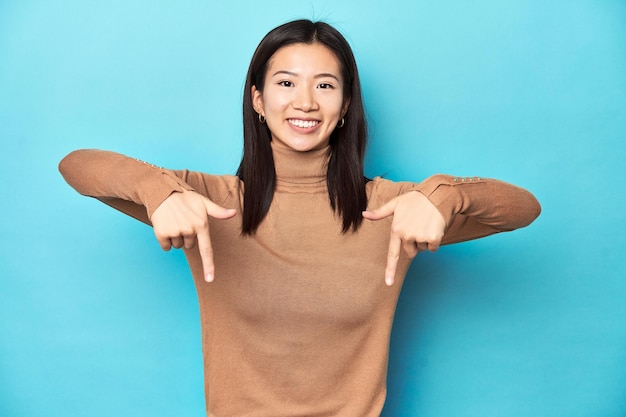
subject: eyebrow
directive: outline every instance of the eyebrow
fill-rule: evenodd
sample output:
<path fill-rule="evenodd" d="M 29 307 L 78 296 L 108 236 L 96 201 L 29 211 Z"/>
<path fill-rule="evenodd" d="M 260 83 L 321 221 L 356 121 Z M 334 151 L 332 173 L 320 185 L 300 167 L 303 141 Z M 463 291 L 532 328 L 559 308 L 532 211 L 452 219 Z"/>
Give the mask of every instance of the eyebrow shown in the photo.
<path fill-rule="evenodd" d="M 339 77 L 334 74 L 330 73 L 319 73 L 314 76 L 315 79 L 329 77 L 334 79 L 338 82 L 341 82 L 340 81 Z M 272 77 L 282 74 L 293 76 L 298 76 L 299 74 L 295 72 L 284 70 L 279 70 L 272 74 Z"/>

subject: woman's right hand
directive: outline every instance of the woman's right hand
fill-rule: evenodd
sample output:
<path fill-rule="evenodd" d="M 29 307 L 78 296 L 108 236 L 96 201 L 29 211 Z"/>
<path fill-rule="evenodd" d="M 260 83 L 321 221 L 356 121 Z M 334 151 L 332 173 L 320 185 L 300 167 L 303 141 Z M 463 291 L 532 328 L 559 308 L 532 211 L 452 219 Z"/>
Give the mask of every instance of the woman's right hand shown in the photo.
<path fill-rule="evenodd" d="M 203 266 L 205 280 L 210 283 L 214 278 L 214 272 L 213 253 L 209 230 L 209 216 L 218 219 L 225 219 L 232 218 L 236 213 L 236 209 L 227 209 L 214 203 L 207 198 L 193 191 L 184 191 L 173 193 L 157 207 L 150 218 L 156 238 L 163 250 L 168 251 L 171 247 L 178 248 L 183 247 L 189 249 L 194 247 L 197 242 Z"/>

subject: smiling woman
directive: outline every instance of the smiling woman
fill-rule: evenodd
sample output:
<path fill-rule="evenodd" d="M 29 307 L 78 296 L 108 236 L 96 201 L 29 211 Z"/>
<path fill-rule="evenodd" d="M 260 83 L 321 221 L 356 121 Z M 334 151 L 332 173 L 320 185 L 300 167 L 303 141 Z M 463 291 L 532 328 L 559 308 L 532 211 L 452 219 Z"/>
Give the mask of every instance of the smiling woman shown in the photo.
<path fill-rule="evenodd" d="M 277 145 L 300 151 L 316 150 L 328 146 L 331 134 L 345 114 L 349 103 L 343 96 L 343 84 L 338 59 L 326 46 L 315 44 L 296 44 L 284 47 L 277 51 L 270 61 L 266 77 L 265 88 L 261 91 L 252 86 L 253 103 L 257 112 L 266 119 L 273 141 Z"/>
<path fill-rule="evenodd" d="M 403 280 L 412 258 L 421 250 L 437 251 L 439 245 L 473 239 L 526 226 L 539 215 L 540 206 L 527 190 L 496 180 L 435 175 L 420 183 L 394 182 L 378 178 L 366 180 L 362 171 L 367 132 L 357 69 L 350 47 L 341 34 L 327 24 L 302 20 L 277 27 L 262 40 L 251 61 L 244 93 L 244 155 L 236 177 L 162 169 L 119 154 L 94 150 L 75 151 L 62 160 L 60 169 L 67 181 L 81 193 L 94 197 L 150 225 L 163 249 L 184 248 L 195 282 L 201 310 L 207 415 L 214 417 L 237 415 L 262 416 L 379 416 L 385 402 L 389 339 L 392 321 Z"/>
<path fill-rule="evenodd" d="M 275 183 L 274 161 L 270 147 L 273 133 L 271 126 L 257 123 L 257 112 L 263 118 L 260 107 L 269 77 L 278 72 L 298 73 L 302 76 L 320 76 L 331 73 L 330 81 L 335 80 L 333 84 L 342 87 L 331 90 L 342 95 L 341 114 L 342 120 L 339 125 L 327 122 L 324 130 L 327 137 L 323 141 L 328 143 L 331 149 L 326 176 L 331 207 L 342 217 L 342 231 L 356 230 L 362 221 L 361 212 L 367 207 L 367 197 L 365 192 L 364 159 L 367 137 L 367 130 L 358 71 L 352 50 L 343 36 L 332 27 L 322 22 L 298 21 L 283 25 L 269 32 L 258 45 L 250 64 L 247 75 L 243 101 L 244 129 L 244 154 L 237 174 L 242 181 L 246 182 L 242 231 L 245 235 L 253 233 L 264 218 L 271 204 Z M 299 95 L 306 93 L 314 108 L 318 106 L 318 96 L 308 91 L 306 83 L 293 89 Z M 278 79 L 284 88 L 291 89 L 294 80 Z M 316 51 L 322 63 L 314 62 L 309 52 Z M 276 64 L 277 58 L 281 59 L 280 65 L 287 65 L 295 68 L 280 67 Z M 270 83 L 267 87 L 274 93 L 275 89 Z M 283 53 L 288 52 L 297 52 L 299 56 Z M 273 72 L 268 70 L 269 66 L 276 68 Z M 304 111 L 294 108 L 289 112 Z"/>

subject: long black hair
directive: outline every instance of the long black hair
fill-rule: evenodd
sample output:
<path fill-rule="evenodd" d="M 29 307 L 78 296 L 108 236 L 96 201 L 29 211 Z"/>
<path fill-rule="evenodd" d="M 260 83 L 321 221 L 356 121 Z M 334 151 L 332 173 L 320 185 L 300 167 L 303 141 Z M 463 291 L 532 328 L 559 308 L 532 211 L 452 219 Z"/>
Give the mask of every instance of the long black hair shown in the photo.
<path fill-rule="evenodd" d="M 362 222 L 362 211 L 366 209 L 367 201 L 363 164 L 367 139 L 367 128 L 359 78 L 355 58 L 347 41 L 335 28 L 323 22 L 313 22 L 309 20 L 297 20 L 282 25 L 272 30 L 262 39 L 253 56 L 247 74 L 243 99 L 243 115 L 244 145 L 243 156 L 237 174 L 244 184 L 244 197 L 242 231 L 243 235 L 253 235 L 269 210 L 275 190 L 276 176 L 271 145 L 271 133 L 266 124 L 261 124 L 253 107 L 252 94 L 252 86 L 262 93 L 269 60 L 277 50 L 285 46 L 298 43 L 309 44 L 318 43 L 330 49 L 338 59 L 344 84 L 343 95 L 344 102 L 349 101 L 344 126 L 333 131 L 330 137 L 330 156 L 327 173 L 327 186 L 332 209 L 340 215 L 343 221 L 342 233 L 358 229 Z"/>

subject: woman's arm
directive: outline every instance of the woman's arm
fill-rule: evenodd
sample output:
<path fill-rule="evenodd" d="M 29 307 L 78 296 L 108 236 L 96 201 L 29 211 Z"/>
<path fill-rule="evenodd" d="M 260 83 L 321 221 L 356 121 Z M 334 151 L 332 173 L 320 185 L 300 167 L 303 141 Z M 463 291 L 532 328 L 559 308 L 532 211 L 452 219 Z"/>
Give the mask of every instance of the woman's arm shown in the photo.
<path fill-rule="evenodd" d="M 68 184 L 81 194 L 95 198 L 147 224 L 151 224 L 150 218 L 155 209 L 168 197 L 174 192 L 180 192 L 194 189 L 170 171 L 114 152 L 92 149 L 72 151 L 59 163 L 59 170 Z"/>
<path fill-rule="evenodd" d="M 538 202 L 532 194 L 521 188 L 501 181 L 476 177 L 455 177 L 444 175 L 435 175 L 412 188 L 412 190 L 393 199 L 377 209 L 364 212 L 364 217 L 371 220 L 379 220 L 393 215 L 393 218 L 385 280 L 389 286 L 393 283 L 398 260 L 402 249 L 409 257 L 413 257 L 420 251 L 428 250 L 436 251 L 441 244 L 449 244 L 478 238 L 504 231 L 509 231 L 529 225 L 540 213 L 541 208 Z"/>
<path fill-rule="evenodd" d="M 156 237 L 163 249 L 168 251 L 171 247 L 180 248 L 192 248 L 197 242 L 203 265 L 206 281 L 212 281 L 214 274 L 213 255 L 209 232 L 209 216 L 220 219 L 226 219 L 236 215 L 236 210 L 223 208 L 195 191 L 172 171 L 166 170 L 126 156 L 108 151 L 94 150 L 79 150 L 71 153 L 60 162 L 59 169 L 67 182 L 81 194 L 93 197 L 135 218 L 153 226 Z"/>
<path fill-rule="evenodd" d="M 510 231 L 530 225 L 539 215 L 541 211 L 541 206 L 535 197 L 525 189 L 499 180 L 476 177 L 458 177 L 437 174 L 431 177 L 418 185 L 415 189 L 425 195 L 441 214 L 446 224 L 446 229 L 441 244 L 450 244 L 474 239 L 505 231 Z"/>

